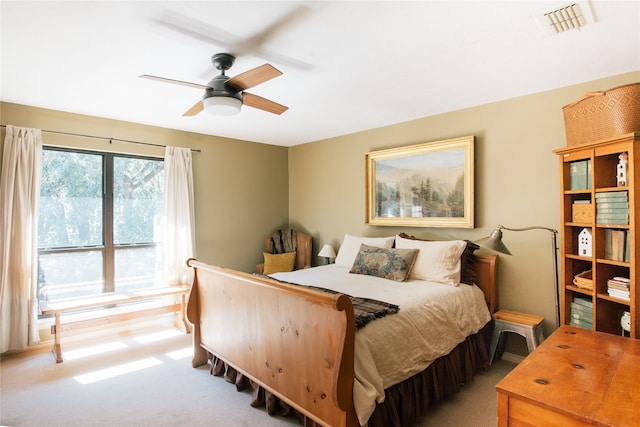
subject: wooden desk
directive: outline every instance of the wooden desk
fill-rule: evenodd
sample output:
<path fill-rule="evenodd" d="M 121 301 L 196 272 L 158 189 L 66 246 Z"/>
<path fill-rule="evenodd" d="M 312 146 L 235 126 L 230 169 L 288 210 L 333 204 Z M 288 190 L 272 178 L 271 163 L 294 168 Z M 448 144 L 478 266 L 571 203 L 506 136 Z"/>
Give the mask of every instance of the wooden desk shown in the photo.
<path fill-rule="evenodd" d="M 561 326 L 501 381 L 496 385 L 498 405 L 498 426 L 577 426 L 586 425 L 609 426 L 628 426 L 640 424 L 640 341 L 628 338 L 566 326 Z"/>

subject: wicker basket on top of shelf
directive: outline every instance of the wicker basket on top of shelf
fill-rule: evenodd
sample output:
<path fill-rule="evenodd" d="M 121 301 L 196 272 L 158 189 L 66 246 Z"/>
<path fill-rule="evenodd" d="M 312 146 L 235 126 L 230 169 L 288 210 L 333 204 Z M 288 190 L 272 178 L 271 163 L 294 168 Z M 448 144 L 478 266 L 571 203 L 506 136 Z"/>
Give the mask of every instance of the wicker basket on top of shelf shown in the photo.
<path fill-rule="evenodd" d="M 603 139 L 633 132 L 640 131 L 640 83 L 634 83 L 613 88 L 606 91 L 588 93 L 578 100 L 563 107 L 567 145 L 570 146 L 582 143 Z"/>

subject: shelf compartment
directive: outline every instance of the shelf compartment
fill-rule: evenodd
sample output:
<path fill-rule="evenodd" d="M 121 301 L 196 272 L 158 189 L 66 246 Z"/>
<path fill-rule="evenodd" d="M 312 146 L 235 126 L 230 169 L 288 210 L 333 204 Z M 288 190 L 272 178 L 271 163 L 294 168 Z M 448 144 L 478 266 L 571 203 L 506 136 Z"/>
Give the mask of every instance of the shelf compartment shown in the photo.
<path fill-rule="evenodd" d="M 581 255 L 579 251 L 579 236 L 583 229 L 588 229 L 591 234 L 593 234 L 592 227 L 589 225 L 582 224 L 578 225 L 564 226 L 563 241 L 562 243 L 563 247 L 563 253 L 573 258 L 578 257 L 578 259 L 582 259 L 591 262 L 593 257 Z"/>
<path fill-rule="evenodd" d="M 620 322 L 623 312 L 629 310 L 629 305 L 611 299 L 607 296 L 603 296 L 596 299 L 596 330 L 613 334 L 620 335 L 622 334 L 622 328 Z"/>
<path fill-rule="evenodd" d="M 629 257 L 630 247 L 630 236 L 629 227 L 622 227 L 595 227 L 595 238 L 597 243 L 595 246 L 596 250 L 595 255 L 597 262 L 600 262 L 614 265 L 629 266 L 630 256 Z"/>

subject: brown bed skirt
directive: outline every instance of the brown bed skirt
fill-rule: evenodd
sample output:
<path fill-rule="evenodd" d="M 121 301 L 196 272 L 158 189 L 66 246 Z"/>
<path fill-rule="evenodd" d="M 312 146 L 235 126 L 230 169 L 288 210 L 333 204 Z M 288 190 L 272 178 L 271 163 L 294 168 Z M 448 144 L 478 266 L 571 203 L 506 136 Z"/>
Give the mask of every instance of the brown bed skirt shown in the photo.
<path fill-rule="evenodd" d="M 488 341 L 491 331 L 492 323 L 490 322 L 478 333 L 469 337 L 457 346 L 447 355 L 435 360 L 427 369 L 385 391 L 385 401 L 377 406 L 368 423 L 369 427 L 409 426 L 427 413 L 430 404 L 460 391 L 462 386 L 471 380 L 478 371 L 488 368 Z M 303 426 L 310 427 L 318 425 L 299 413 L 275 396 L 262 388 L 214 355 L 210 360 L 212 375 L 224 377 L 226 381 L 236 384 L 237 391 L 249 391 L 252 396 L 251 407 L 264 407 L 270 415 L 277 415 L 298 418 Z"/>

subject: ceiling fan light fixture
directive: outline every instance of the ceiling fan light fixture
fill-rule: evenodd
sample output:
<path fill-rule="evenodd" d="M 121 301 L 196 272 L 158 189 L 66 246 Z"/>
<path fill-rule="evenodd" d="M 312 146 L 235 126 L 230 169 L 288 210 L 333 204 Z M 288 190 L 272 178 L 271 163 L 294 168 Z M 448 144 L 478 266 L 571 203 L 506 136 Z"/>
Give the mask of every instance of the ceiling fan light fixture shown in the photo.
<path fill-rule="evenodd" d="M 242 104 L 242 100 L 235 97 L 223 96 L 211 96 L 203 99 L 204 109 L 207 113 L 220 116 L 226 116 L 235 115 L 240 112 Z"/>

